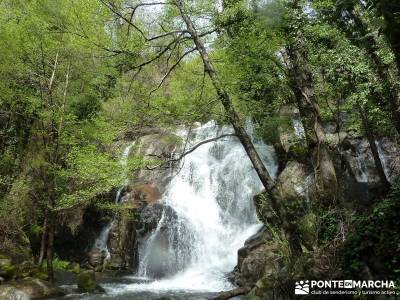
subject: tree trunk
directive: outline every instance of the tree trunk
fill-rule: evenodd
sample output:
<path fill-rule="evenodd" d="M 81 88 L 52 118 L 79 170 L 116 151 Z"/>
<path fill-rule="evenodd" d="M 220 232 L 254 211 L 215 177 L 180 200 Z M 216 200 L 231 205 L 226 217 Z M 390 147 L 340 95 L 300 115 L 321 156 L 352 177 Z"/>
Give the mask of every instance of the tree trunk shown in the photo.
<path fill-rule="evenodd" d="M 46 256 L 47 260 L 47 274 L 50 282 L 54 282 L 54 273 L 53 266 L 54 246 L 54 220 L 51 218 L 49 218 L 48 223 L 48 237 L 47 252 Z"/>
<path fill-rule="evenodd" d="M 226 112 L 228 118 L 237 136 L 244 148 L 251 162 L 268 194 L 269 194 L 272 207 L 278 215 L 282 223 L 283 228 L 288 237 L 289 242 L 291 242 L 291 250 L 296 253 L 301 253 L 301 245 L 297 236 L 297 231 L 292 227 L 296 227 L 289 220 L 285 207 L 273 197 L 272 193 L 275 183 L 258 154 L 249 136 L 246 132 L 232 103 L 228 94 L 223 87 L 221 82 L 210 59 L 207 51 L 202 41 L 198 35 L 193 23 L 187 14 L 186 14 L 182 0 L 176 0 L 175 2 L 180 12 L 182 18 L 186 25 L 188 31 L 191 36 L 202 59 L 204 65 L 204 69 L 210 78 L 220 100 Z"/>
<path fill-rule="evenodd" d="M 301 29 L 302 22 L 307 22 L 303 16 L 303 9 L 299 1 L 295 0 L 288 5 L 291 7 L 290 13 L 287 17 L 289 21 L 285 29 L 285 34 L 289 41 L 287 48 L 287 52 L 289 63 L 289 76 L 294 96 L 297 103 L 305 131 L 306 138 L 312 162 L 316 184 L 319 191 L 320 199 L 330 205 L 333 199 L 338 193 L 338 187 L 336 173 L 329 149 L 326 140 L 325 131 L 322 124 L 320 109 L 314 94 L 312 73 L 309 67 L 306 54 L 304 53 L 305 47 Z"/>
<path fill-rule="evenodd" d="M 385 193 L 386 193 L 390 190 L 391 185 L 388 180 L 384 171 L 384 167 L 383 167 L 381 159 L 380 159 L 378 150 L 375 142 L 375 138 L 373 134 L 371 127 L 370 129 L 368 118 L 363 108 L 359 104 L 359 110 L 362 122 L 370 147 L 373 157 L 375 165 L 377 171 L 382 185 Z"/>
<path fill-rule="evenodd" d="M 292 88 L 299 110 L 305 131 L 306 138 L 313 164 L 316 182 L 320 192 L 321 199 L 325 199 L 331 201 L 335 196 L 338 189 L 336 174 L 334 166 L 326 140 L 325 132 L 323 126 L 319 106 L 314 97 L 312 76 L 306 61 L 301 53 L 301 49 L 297 49 L 302 45 L 290 45 L 287 50 L 290 63 L 290 77 Z"/>
<path fill-rule="evenodd" d="M 40 250 L 38 263 L 39 267 L 42 267 L 46 249 L 46 242 L 48 234 L 48 226 L 47 221 L 48 223 L 47 215 L 44 220 L 43 229 L 41 240 Z"/>

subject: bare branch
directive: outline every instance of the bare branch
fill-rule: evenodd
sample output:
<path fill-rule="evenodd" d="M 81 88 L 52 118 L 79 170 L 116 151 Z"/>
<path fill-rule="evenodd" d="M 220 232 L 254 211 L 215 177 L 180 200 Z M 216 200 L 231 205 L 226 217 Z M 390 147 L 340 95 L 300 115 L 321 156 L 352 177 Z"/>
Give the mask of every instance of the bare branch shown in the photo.
<path fill-rule="evenodd" d="M 117 9 L 114 4 L 104 0 L 100 0 L 101 3 L 106 6 L 109 10 L 122 19 L 129 25 L 131 26 L 138 31 L 145 41 L 148 41 L 148 39 L 144 33 L 138 26 L 133 23 L 133 20 L 131 20 L 126 17 L 120 12 Z M 132 17 L 133 19 L 133 14 Z"/>
<path fill-rule="evenodd" d="M 205 140 L 199 143 L 194 146 L 189 150 L 183 153 L 177 158 L 175 158 L 169 159 L 163 162 L 158 165 L 151 167 L 146 167 L 147 170 L 153 170 L 162 166 L 166 164 L 171 162 L 175 162 L 179 161 L 185 157 L 187 155 L 191 153 L 201 146 L 207 143 L 213 142 L 218 140 L 222 138 L 236 136 L 236 134 L 232 134 L 225 134 L 218 136 L 217 137 Z M 162 157 L 156 156 L 160 158 Z M 152 155 L 155 156 L 157 155 Z"/>
<path fill-rule="evenodd" d="M 177 67 L 184 57 L 193 52 L 197 50 L 197 48 L 193 48 L 187 51 L 181 56 L 179 58 L 175 63 L 176 64 L 172 65 L 163 77 L 158 86 L 149 93 L 149 97 L 150 96 L 162 86 L 165 81 L 174 69 Z"/>
<path fill-rule="evenodd" d="M 133 6 L 127 6 L 130 8 L 135 11 L 136 11 L 137 8 L 143 6 L 149 6 L 166 5 L 175 5 L 174 3 L 162 2 L 141 2 L 143 3 L 139 3 Z"/>
<path fill-rule="evenodd" d="M 179 36 L 171 42 L 167 45 L 166 45 L 164 49 L 157 54 L 157 55 L 150 59 L 138 65 L 131 68 L 132 69 L 136 69 L 141 68 L 157 60 L 163 56 L 168 50 L 171 50 L 171 48 L 174 44 L 179 42 L 183 40 L 181 37 L 182 36 Z"/>
<path fill-rule="evenodd" d="M 58 62 L 58 58 L 59 54 L 57 51 L 54 64 L 53 69 L 50 80 L 49 79 L 48 90 L 52 91 L 50 90 L 52 90 L 52 86 L 54 81 L 56 71 Z"/>

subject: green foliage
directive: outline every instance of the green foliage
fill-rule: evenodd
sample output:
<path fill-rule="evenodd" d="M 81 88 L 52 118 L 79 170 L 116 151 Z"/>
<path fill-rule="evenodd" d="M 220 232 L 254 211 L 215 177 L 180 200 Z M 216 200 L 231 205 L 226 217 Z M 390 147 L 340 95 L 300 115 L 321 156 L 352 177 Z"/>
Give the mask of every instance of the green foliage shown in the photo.
<path fill-rule="evenodd" d="M 293 132 L 293 128 L 291 124 L 291 120 L 287 117 L 277 116 L 271 116 L 271 117 L 260 120 L 261 123 L 257 129 L 258 135 L 262 137 L 266 142 L 270 144 L 275 144 L 280 142 L 280 136 L 281 132 Z"/>
<path fill-rule="evenodd" d="M 64 185 L 60 187 L 61 196 L 59 203 L 59 208 L 65 208 L 74 205 L 75 203 L 93 199 L 98 194 L 111 190 L 113 187 L 122 185 L 124 176 L 119 164 L 110 154 L 103 153 L 97 149 L 95 145 L 87 145 L 83 147 L 73 147 L 70 152 L 67 158 L 68 169 L 59 170 L 60 179 Z"/>
<path fill-rule="evenodd" d="M 69 269 L 70 263 L 71 262 L 65 261 L 64 261 L 60 259 L 57 256 L 53 261 L 53 263 L 54 269 L 59 270 L 65 270 Z"/>
<path fill-rule="evenodd" d="M 330 210 L 323 214 L 319 219 L 318 242 L 319 245 L 324 245 L 336 239 L 338 234 L 339 223 L 341 219 L 340 217 L 340 213 L 338 211 L 334 210 Z"/>
<path fill-rule="evenodd" d="M 377 203 L 369 212 L 360 215 L 355 218 L 353 226 L 353 230 L 348 237 L 343 247 L 343 266 L 346 271 L 355 278 L 362 277 L 366 271 L 366 266 L 372 272 L 388 279 L 400 279 L 400 235 L 394 228 L 399 228 L 400 224 L 399 211 L 400 213 L 400 186 L 396 184 L 389 196 L 381 202 Z"/>

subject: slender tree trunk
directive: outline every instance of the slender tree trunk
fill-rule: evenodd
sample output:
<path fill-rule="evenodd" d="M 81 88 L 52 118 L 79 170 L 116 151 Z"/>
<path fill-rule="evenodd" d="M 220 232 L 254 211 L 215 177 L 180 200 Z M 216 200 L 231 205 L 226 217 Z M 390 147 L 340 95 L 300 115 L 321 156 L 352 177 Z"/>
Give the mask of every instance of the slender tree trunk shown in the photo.
<path fill-rule="evenodd" d="M 50 282 L 54 282 L 53 258 L 54 254 L 54 221 L 52 217 L 49 217 L 48 224 L 48 235 L 47 252 L 46 256 L 47 260 L 47 271 L 48 277 Z"/>
<path fill-rule="evenodd" d="M 46 242 L 48 234 L 48 220 L 46 215 L 45 217 L 43 226 L 43 230 L 41 240 L 40 250 L 38 263 L 39 267 L 42 267 L 45 255 L 46 247 Z M 46 213 L 47 215 L 47 212 Z"/>
<path fill-rule="evenodd" d="M 286 212 L 286 208 L 272 195 L 272 191 L 275 185 L 275 183 L 258 154 L 249 136 L 246 132 L 242 124 L 230 98 L 223 86 L 209 57 L 208 53 L 193 24 L 190 18 L 186 13 L 182 0 L 176 0 L 175 2 L 180 11 L 181 16 L 186 25 L 188 31 L 191 36 L 202 59 L 205 71 L 209 76 L 221 102 L 226 112 L 228 118 L 237 136 L 251 161 L 253 166 L 268 194 L 271 202 L 272 207 L 277 213 L 282 223 L 282 226 L 286 234 L 291 245 L 291 251 L 297 254 L 301 253 L 301 246 L 295 225 L 290 221 Z"/>
<path fill-rule="evenodd" d="M 383 186 L 385 192 L 388 192 L 391 186 L 391 185 L 388 180 L 384 171 L 384 167 L 383 167 L 375 141 L 375 137 L 374 137 L 372 129 L 370 128 L 368 118 L 363 108 L 359 104 L 359 110 L 362 122 L 370 147 L 373 157 L 376 169 L 378 173 L 381 183 Z"/>

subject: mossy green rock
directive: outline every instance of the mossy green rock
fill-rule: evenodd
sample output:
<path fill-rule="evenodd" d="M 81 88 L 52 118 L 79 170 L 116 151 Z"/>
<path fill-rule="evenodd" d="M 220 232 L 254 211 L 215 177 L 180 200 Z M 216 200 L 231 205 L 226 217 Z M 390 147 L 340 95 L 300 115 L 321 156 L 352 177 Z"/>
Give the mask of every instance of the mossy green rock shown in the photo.
<path fill-rule="evenodd" d="M 317 237 L 318 228 L 317 223 L 318 219 L 316 215 L 315 214 L 310 212 L 302 217 L 297 222 L 300 232 L 301 233 L 303 242 L 304 242 L 311 247 L 316 243 Z"/>
<path fill-rule="evenodd" d="M 0 276 L 6 279 L 10 279 L 13 278 L 16 272 L 16 267 L 12 264 L 12 260 L 11 259 L 4 256 L 3 255 L 1 259 L 0 257 Z"/>
<path fill-rule="evenodd" d="M 95 272 L 92 270 L 83 270 L 78 274 L 77 279 L 77 283 L 79 290 L 83 291 L 84 292 L 93 292 L 95 291 L 97 287 L 97 283 L 95 277 Z"/>

